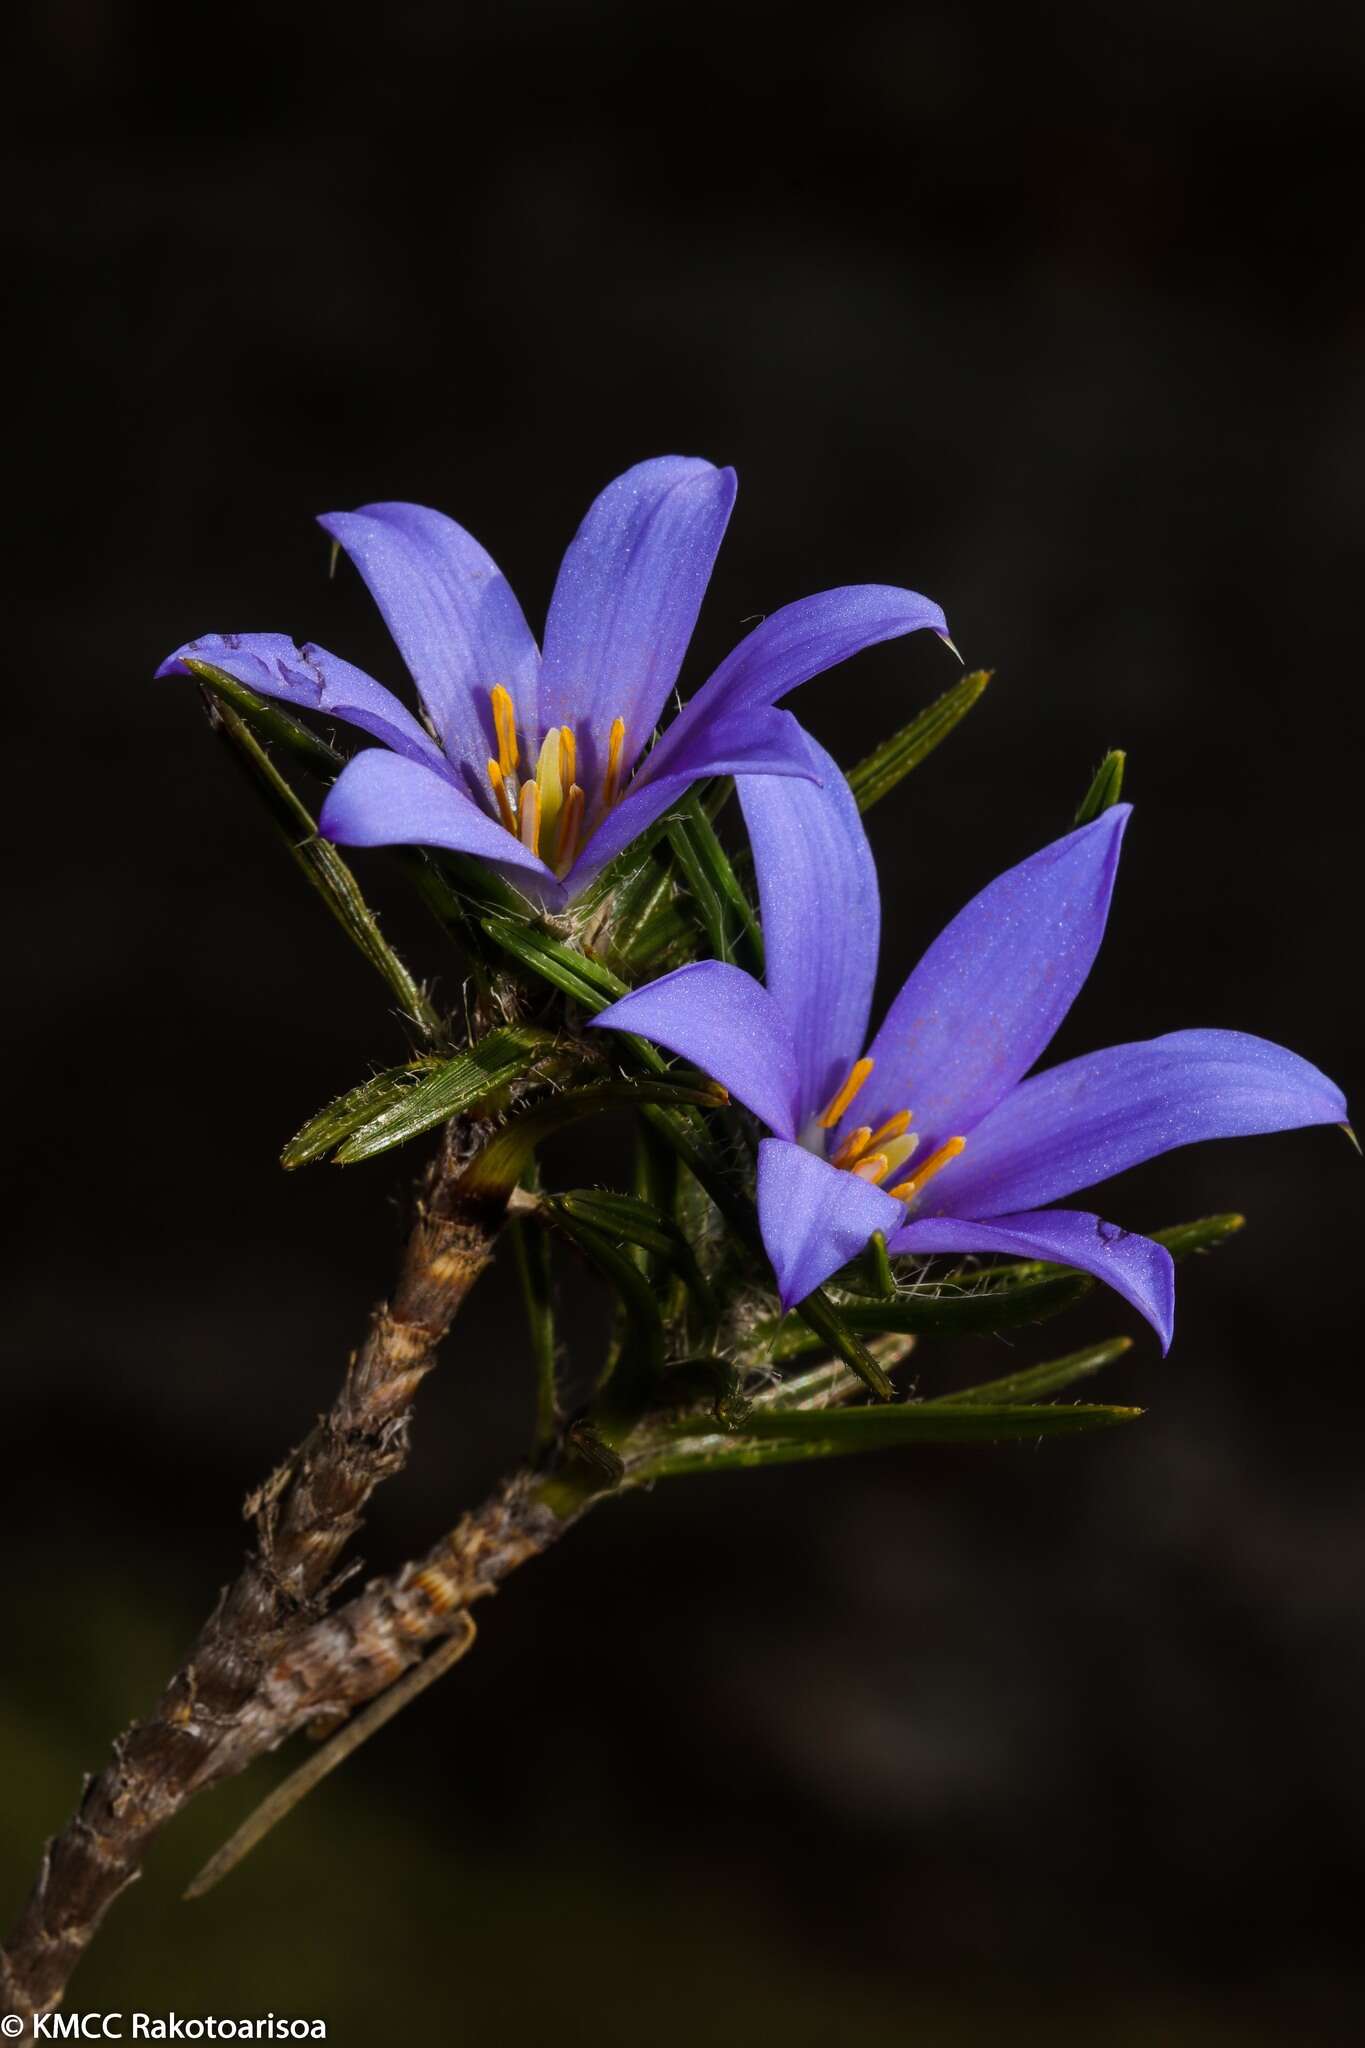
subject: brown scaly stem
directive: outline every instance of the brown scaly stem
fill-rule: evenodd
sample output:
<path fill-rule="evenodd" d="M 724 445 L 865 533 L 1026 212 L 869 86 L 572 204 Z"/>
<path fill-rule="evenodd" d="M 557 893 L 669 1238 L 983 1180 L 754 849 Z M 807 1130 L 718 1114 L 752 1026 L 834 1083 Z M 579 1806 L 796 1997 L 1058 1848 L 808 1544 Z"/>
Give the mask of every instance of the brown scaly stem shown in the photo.
<path fill-rule="evenodd" d="M 460 1305 L 491 1258 L 503 1205 L 468 1201 L 455 1185 L 464 1166 L 488 1135 L 489 1126 L 456 1119 L 420 1191 L 393 1301 L 378 1308 L 333 1408 L 245 1507 L 255 1526 L 256 1546 L 148 1719 L 120 1736 L 106 1769 L 87 1783 L 77 1814 L 47 1846 L 37 1881 L 7 1949 L 0 1950 L 0 2011 L 28 2018 L 57 2004 L 110 1904 L 136 1877 L 150 1840 L 196 1791 L 248 1762 L 272 1741 L 242 1739 L 242 1718 L 263 1735 L 269 1726 L 252 1707 L 293 1636 L 306 1643 L 324 1610 L 340 1553 L 359 1525 L 370 1493 L 405 1463 L 411 1401 Z M 354 1701 L 344 1694 L 317 1707 L 343 1715 Z"/>

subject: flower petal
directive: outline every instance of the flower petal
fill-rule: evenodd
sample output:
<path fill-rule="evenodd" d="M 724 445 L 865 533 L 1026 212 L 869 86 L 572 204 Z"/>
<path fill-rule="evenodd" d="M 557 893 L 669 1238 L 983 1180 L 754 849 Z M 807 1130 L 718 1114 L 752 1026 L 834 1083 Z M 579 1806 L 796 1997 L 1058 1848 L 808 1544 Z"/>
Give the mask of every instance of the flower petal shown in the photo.
<path fill-rule="evenodd" d="M 1192 1030 L 1117 1046 L 1064 1063 L 1021 1083 L 976 1127 L 965 1150 L 927 1191 L 957 1214 L 992 1216 L 1057 1200 L 1176 1147 L 1206 1139 L 1258 1134 L 1347 1120 L 1346 1102 L 1340 1090 L 1316 1068 L 1285 1048 L 1251 1035 L 1220 1030 Z"/>
<path fill-rule="evenodd" d="M 879 898 L 874 862 L 853 794 L 833 758 L 806 734 L 809 758 L 821 781 L 745 775 L 736 782 L 755 861 L 766 956 L 765 983 L 791 1026 L 798 1054 L 801 1091 L 798 1130 L 829 1102 L 864 1048 L 879 944 Z"/>
<path fill-rule="evenodd" d="M 207 635 L 186 644 L 157 668 L 156 677 L 191 674 L 185 662 L 188 656 L 213 665 L 260 694 L 337 718 L 371 734 L 409 759 L 442 762 L 441 749 L 402 702 L 383 685 L 354 666 L 310 643 L 300 647 L 289 636 L 275 633 Z"/>
<path fill-rule="evenodd" d="M 328 839 L 349 846 L 428 845 L 466 853 L 552 881 L 543 863 L 453 784 L 446 774 L 380 749 L 366 749 L 347 765 L 327 796 L 319 818 L 319 832 Z"/>
<path fill-rule="evenodd" d="M 1169 1349 L 1173 1331 L 1174 1305 L 1174 1264 L 1166 1248 L 1137 1233 L 1128 1232 L 1088 1212 L 1045 1210 L 1002 1215 L 985 1222 L 961 1220 L 954 1215 L 913 1221 L 887 1240 L 890 1253 L 999 1252 L 1017 1258 L 1046 1260 L 1087 1271 L 1103 1281 L 1139 1310 L 1158 1333 L 1163 1354 Z"/>
<path fill-rule="evenodd" d="M 856 1175 L 836 1169 L 800 1145 L 773 1138 L 760 1144 L 757 1179 L 758 1209 L 763 1238 L 775 1274 L 783 1309 L 790 1309 L 863 1250 L 875 1230 L 892 1231 L 901 1216 L 901 1205 Z"/>
<path fill-rule="evenodd" d="M 732 721 L 721 720 L 697 738 L 696 744 L 675 754 L 670 773 L 656 777 L 651 772 L 657 748 L 649 757 L 622 798 L 591 835 L 577 863 L 565 879 L 570 900 L 649 827 L 698 779 L 716 775 L 762 775 L 808 778 L 814 774 L 805 733 L 791 714 L 773 709 L 760 710 Z"/>
<path fill-rule="evenodd" d="M 685 966 L 622 998 L 589 1020 L 593 1026 L 635 1032 L 673 1052 L 716 1080 L 772 1130 L 791 1137 L 797 1086 L 796 1056 L 787 1022 L 762 985 L 738 968 L 722 962 L 705 961 Z"/>
<path fill-rule="evenodd" d="M 481 774 L 490 752 L 497 753 L 488 692 L 499 682 L 512 694 L 523 736 L 535 731 L 539 651 L 509 584 L 485 550 L 453 520 L 430 508 L 404 503 L 377 503 L 353 512 L 322 515 L 318 523 L 349 555 L 378 606 L 451 757 L 471 763 Z"/>
<path fill-rule="evenodd" d="M 927 627 L 946 637 L 944 613 L 934 602 L 913 592 L 889 586 L 867 585 L 838 588 L 799 600 L 772 613 L 744 638 L 683 709 L 650 758 L 655 773 L 672 772 L 674 750 L 694 743 L 705 727 L 720 718 L 732 719 L 776 702 L 794 688 L 871 645 Z"/>
<path fill-rule="evenodd" d="M 576 729 L 586 772 L 595 779 L 605 767 L 610 726 L 618 715 L 626 722 L 624 761 L 628 768 L 647 742 L 680 669 L 734 501 L 735 473 L 694 458 L 665 457 L 639 464 L 611 483 L 594 501 L 564 557 L 547 617 L 540 711 L 543 730 L 567 723 Z"/>
<path fill-rule="evenodd" d="M 858 1101 L 856 1121 L 878 1123 L 906 1106 L 913 1110 L 922 1157 L 945 1137 L 968 1133 L 1032 1066 L 1051 1040 L 1090 970 L 1104 931 L 1129 806 L 1117 805 L 994 880 L 946 927 L 904 983 L 870 1049 L 875 1071 Z"/>

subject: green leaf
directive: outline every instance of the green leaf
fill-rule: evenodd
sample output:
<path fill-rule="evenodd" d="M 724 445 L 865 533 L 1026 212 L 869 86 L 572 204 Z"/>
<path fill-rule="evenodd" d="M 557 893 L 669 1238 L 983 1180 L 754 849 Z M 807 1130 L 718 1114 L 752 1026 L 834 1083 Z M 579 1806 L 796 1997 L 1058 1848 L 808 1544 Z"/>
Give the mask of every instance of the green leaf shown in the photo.
<path fill-rule="evenodd" d="M 389 986 L 405 1015 L 429 1037 L 437 1036 L 442 1027 L 441 1016 L 384 936 L 349 867 L 331 843 L 318 837 L 314 820 L 241 716 L 220 697 L 210 692 L 209 719 L 227 742 L 288 843 L 291 855 L 355 946 Z"/>
<path fill-rule="evenodd" d="M 801 1302 L 795 1311 L 822 1348 L 831 1350 L 883 1401 L 891 1400 L 895 1390 L 886 1372 L 860 1339 L 847 1306 L 836 1306 L 824 1289 L 816 1289 Z"/>
<path fill-rule="evenodd" d="M 992 1285 L 983 1274 L 974 1289 L 956 1289 L 947 1284 L 899 1293 L 887 1300 L 865 1299 L 843 1302 L 840 1311 L 849 1328 L 856 1333 L 881 1332 L 960 1334 L 996 1331 L 1043 1319 L 1069 1308 L 1095 1285 L 1089 1276 L 1065 1272 L 1004 1286 Z M 764 1326 L 760 1334 L 770 1334 L 776 1361 L 807 1355 L 817 1348 L 805 1334 L 775 1321 Z"/>
<path fill-rule="evenodd" d="M 425 1077 L 402 1091 L 401 1097 L 353 1132 L 337 1150 L 336 1163 L 347 1165 L 375 1157 L 470 1109 L 501 1088 L 555 1056 L 556 1042 L 553 1034 L 526 1026 L 495 1030 L 466 1051 L 435 1066 Z"/>
<path fill-rule="evenodd" d="M 1226 1212 L 1151 1232 L 1154 1239 L 1165 1246 L 1176 1261 L 1190 1255 L 1215 1249 L 1245 1226 L 1245 1216 L 1234 1212 Z"/>
<path fill-rule="evenodd" d="M 609 969 L 559 941 L 538 926 L 501 917 L 481 918 L 482 931 L 507 955 L 594 1014 L 627 992 L 627 984 Z"/>
<path fill-rule="evenodd" d="M 611 1191 L 583 1189 L 546 1198 L 543 1207 L 562 1211 L 572 1220 L 588 1226 L 607 1238 L 618 1238 L 652 1254 L 678 1273 L 706 1316 L 714 1321 L 718 1311 L 711 1290 L 699 1267 L 693 1248 L 675 1222 L 640 1198 Z"/>
<path fill-rule="evenodd" d="M 763 970 L 763 942 L 759 921 L 709 818 L 700 791 L 692 789 L 670 810 L 668 840 L 696 906 L 714 958 L 740 964 L 760 976 Z"/>
<path fill-rule="evenodd" d="M 1127 754 L 1122 750 L 1110 750 L 1103 759 L 1082 802 L 1075 815 L 1074 824 L 1079 827 L 1091 822 L 1120 799 Z"/>
<path fill-rule="evenodd" d="M 792 1409 L 803 1409 L 813 1412 L 849 1401 L 862 1393 L 862 1382 L 839 1360 L 826 1360 L 819 1365 L 768 1386 L 752 1396 L 752 1406 L 765 1412 L 780 1412 Z M 873 1338 L 871 1346 L 880 1365 L 889 1373 L 898 1369 L 912 1353 L 914 1337 L 894 1335 Z"/>
<path fill-rule="evenodd" d="M 513 1118 L 467 1166 L 458 1185 L 466 1194 L 494 1198 L 509 1196 L 530 1165 L 541 1142 L 576 1121 L 618 1104 L 646 1108 L 663 1105 L 673 1108 L 717 1105 L 715 1084 L 702 1082 L 692 1087 L 646 1078 L 623 1078 L 594 1083 L 583 1088 L 567 1089 Z"/>
<path fill-rule="evenodd" d="M 397 1104 L 423 1076 L 429 1075 L 438 1062 L 432 1055 L 377 1074 L 325 1106 L 287 1143 L 280 1157 L 285 1169 L 293 1169 L 321 1158 L 381 1112 Z"/>
<path fill-rule="evenodd" d="M 265 739 L 280 744 L 314 770 L 332 779 L 345 764 L 345 757 L 275 703 L 263 698 L 226 672 L 196 657 L 184 657 L 185 664 L 211 691 Z"/>
<path fill-rule="evenodd" d="M 943 1405 L 1014 1405 L 1040 1400 L 1085 1377 L 1093 1375 L 1131 1350 L 1133 1341 L 1127 1337 L 1117 1337 L 1058 1359 L 941 1397 Z"/>
<path fill-rule="evenodd" d="M 918 766 L 952 731 L 982 695 L 991 679 L 992 671 L 977 671 L 967 674 L 925 710 L 855 766 L 847 779 L 862 812 L 884 798 L 910 771 Z"/>
<path fill-rule="evenodd" d="M 565 1204 L 549 1198 L 541 1203 L 538 1213 L 555 1226 L 600 1273 L 619 1299 L 620 1327 L 598 1384 L 599 1403 L 604 1395 L 611 1413 L 636 1412 L 645 1405 L 662 1376 L 665 1356 L 665 1336 L 659 1298 L 650 1280 L 613 1238 L 584 1222 Z"/>
<path fill-rule="evenodd" d="M 664 1425 L 666 1441 L 631 1464 L 632 1483 L 691 1473 L 795 1462 L 910 1446 L 1038 1440 L 1044 1436 L 1077 1434 L 1138 1419 L 1141 1409 L 1081 1404 L 1039 1405 L 979 1405 L 925 1402 L 808 1413 L 753 1411 L 732 1434 L 700 1433 L 695 1422 Z"/>

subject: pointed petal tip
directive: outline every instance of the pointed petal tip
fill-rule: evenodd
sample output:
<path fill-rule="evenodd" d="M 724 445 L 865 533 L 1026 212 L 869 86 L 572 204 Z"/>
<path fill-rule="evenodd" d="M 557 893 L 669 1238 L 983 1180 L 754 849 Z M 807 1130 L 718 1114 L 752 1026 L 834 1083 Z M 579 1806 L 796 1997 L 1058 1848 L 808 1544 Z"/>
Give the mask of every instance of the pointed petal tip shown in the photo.
<path fill-rule="evenodd" d="M 960 664 L 965 668 L 965 660 L 955 643 L 946 630 L 937 630 L 937 636 L 949 651 L 958 659 Z"/>
<path fill-rule="evenodd" d="M 1358 1156 L 1365 1157 L 1360 1141 L 1353 1127 L 1349 1121 L 1342 1121 L 1338 1126 L 1354 1148 Z"/>

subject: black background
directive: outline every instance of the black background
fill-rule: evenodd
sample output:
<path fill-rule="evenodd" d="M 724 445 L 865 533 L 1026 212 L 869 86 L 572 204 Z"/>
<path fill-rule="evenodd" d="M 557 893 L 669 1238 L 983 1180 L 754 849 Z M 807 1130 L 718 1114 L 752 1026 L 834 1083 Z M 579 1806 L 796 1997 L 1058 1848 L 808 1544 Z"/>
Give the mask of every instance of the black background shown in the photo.
<path fill-rule="evenodd" d="M 237 1503 L 325 1403 L 398 1243 L 392 1166 L 283 1176 L 277 1147 L 325 1097 L 404 1049 L 384 996 L 306 894 L 199 715 L 192 689 L 147 680 L 166 651 L 206 629 L 287 629 L 399 677 L 354 576 L 330 582 L 314 512 L 400 496 L 449 509 L 494 551 L 536 620 L 583 505 L 617 469 L 665 450 L 735 462 L 742 491 L 684 684 L 695 686 L 753 614 L 838 581 L 904 581 L 941 599 L 966 659 L 997 674 L 972 720 L 871 826 L 884 880 L 884 996 L 946 917 L 998 869 L 1064 829 L 1104 747 L 1126 745 L 1135 815 L 1106 950 L 1057 1050 L 1210 1023 L 1286 1040 L 1351 1088 L 1358 1061 L 1348 966 L 1358 944 L 1358 550 L 1365 429 L 1359 158 L 1365 33 L 1316 8 L 1067 5 L 1046 9 L 650 10 L 613 5 L 187 10 L 118 0 L 34 7 L 6 115 L 10 312 L 5 943 L 15 996 L 4 1141 L 17 1198 L 4 1250 L 3 1914 L 112 1731 L 147 1702 L 241 1551 Z M 605 1510 L 485 1612 L 479 1652 L 204 1905 L 180 1908 L 178 1888 L 270 1776 L 218 1793 L 168 1838 L 77 1979 L 76 2008 L 320 2013 L 336 2038 L 787 2042 L 1240 2041 L 1350 2037 L 1363 1856 L 1358 1362 L 1350 1336 L 1361 1178 L 1343 1140 L 1315 1131 L 1180 1154 L 1132 1175 L 1105 1206 L 1135 1228 L 1236 1206 L 1246 1235 L 1181 1275 L 1177 1345 L 1164 1365 L 1146 1335 L 1107 1384 L 1149 1418 L 1104 1440 L 707 1480 Z M 505 1264 L 483 1286 L 422 1403 L 412 1470 L 376 1507 L 364 1550 L 379 1565 L 419 1549 L 521 1452 L 530 1385 Z M 846 764 L 953 677 L 952 660 L 923 634 L 807 688 L 799 712 Z M 922 1386 L 1136 1325 L 1110 1301 L 1016 1345 L 922 1353 Z M 370 855 L 359 863 L 415 959 L 452 994 L 459 970 Z"/>

